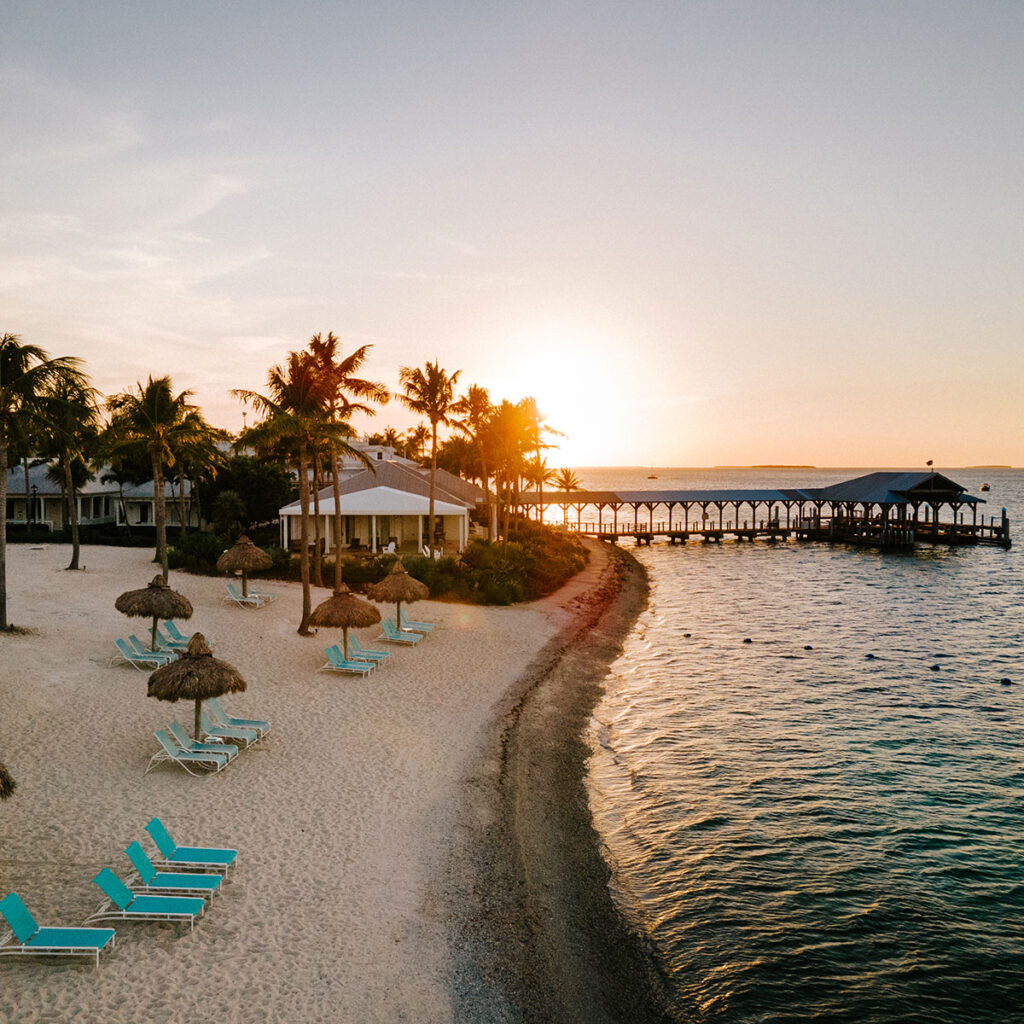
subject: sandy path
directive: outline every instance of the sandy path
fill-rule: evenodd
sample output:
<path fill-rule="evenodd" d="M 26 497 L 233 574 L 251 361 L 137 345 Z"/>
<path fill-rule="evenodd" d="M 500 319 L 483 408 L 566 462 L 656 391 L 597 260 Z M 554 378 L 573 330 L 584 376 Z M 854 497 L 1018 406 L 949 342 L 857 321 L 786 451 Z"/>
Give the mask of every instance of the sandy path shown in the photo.
<path fill-rule="evenodd" d="M 299 585 L 275 583 L 277 603 L 252 612 L 222 602 L 223 580 L 171 573 L 171 581 L 196 607 L 189 627 L 205 632 L 215 655 L 239 667 L 250 689 L 224 702 L 235 716 L 271 719 L 273 733 L 218 776 L 196 780 L 170 764 L 142 776 L 156 745 L 151 733 L 175 716 L 191 731 L 191 704 L 173 705 L 145 698 L 146 672 L 109 664 L 115 636 L 145 633 L 145 620 L 127 620 L 112 608 L 116 594 L 145 584 L 155 572 L 148 550 L 84 547 L 85 572 L 66 573 L 67 547 L 9 547 L 9 605 L 12 621 L 35 630 L 31 636 L 0 636 L 0 755 L 20 785 L 14 798 L 0 805 L 0 892 L 18 891 L 42 925 L 79 924 L 101 901 L 90 879 L 103 865 L 127 875 L 124 846 L 134 838 L 153 850 L 142 825 L 158 813 L 179 842 L 234 846 L 240 850 L 238 869 L 194 933 L 167 924 L 120 924 L 117 948 L 96 970 L 82 962 L 0 959 L 0 1021 L 142 1022 L 450 1021 L 453 1015 L 446 986 L 446 921 L 431 886 L 453 836 L 461 787 L 479 757 L 503 698 L 527 664 L 567 618 L 559 602 L 500 610 L 425 602 L 415 605 L 416 617 L 437 621 L 438 629 L 415 649 L 394 649 L 391 665 L 364 680 L 318 672 L 324 646 L 341 638 L 337 632 L 306 640 L 295 633 L 300 607 Z"/>

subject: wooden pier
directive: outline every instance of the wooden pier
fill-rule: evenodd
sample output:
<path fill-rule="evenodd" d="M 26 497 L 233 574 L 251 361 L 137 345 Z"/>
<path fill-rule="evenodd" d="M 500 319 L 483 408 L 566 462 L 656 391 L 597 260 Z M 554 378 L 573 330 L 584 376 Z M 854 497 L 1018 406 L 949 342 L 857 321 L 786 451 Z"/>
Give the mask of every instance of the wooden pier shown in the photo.
<path fill-rule="evenodd" d="M 659 538 L 674 544 L 695 540 L 718 544 L 728 537 L 740 541 L 818 541 L 865 545 L 886 549 L 910 549 L 918 544 L 1011 546 L 1010 525 L 1004 508 L 999 516 L 978 514 L 984 502 L 941 474 L 876 473 L 825 488 L 747 491 L 562 492 L 520 495 L 519 513 L 528 516 L 555 505 L 562 510 L 564 524 L 572 531 L 615 543 L 628 538 L 640 546 Z M 654 521 L 656 508 L 666 517 Z M 575 522 L 570 521 L 569 510 L 575 512 Z"/>

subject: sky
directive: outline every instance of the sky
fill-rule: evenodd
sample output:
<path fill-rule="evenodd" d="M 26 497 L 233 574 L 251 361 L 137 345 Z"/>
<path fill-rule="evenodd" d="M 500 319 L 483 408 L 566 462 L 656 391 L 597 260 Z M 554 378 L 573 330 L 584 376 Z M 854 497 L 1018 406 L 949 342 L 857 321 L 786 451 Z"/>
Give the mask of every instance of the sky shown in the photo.
<path fill-rule="evenodd" d="M 346 351 L 370 343 L 366 375 L 396 387 L 399 367 L 434 360 L 503 400 L 533 395 L 549 423 L 564 434 L 547 457 L 552 466 L 802 464 L 826 466 L 1024 465 L 1024 9 L 1018 1 L 844 0 L 449 2 L 129 3 L 8 0 L 1 8 L 0 328 L 57 355 L 81 355 L 98 389 L 109 394 L 165 373 L 218 425 L 237 431 L 243 414 L 230 389 L 262 389 L 268 369 L 318 332 L 335 331 Z M 393 402 L 359 429 L 408 428 L 415 419 Z"/>

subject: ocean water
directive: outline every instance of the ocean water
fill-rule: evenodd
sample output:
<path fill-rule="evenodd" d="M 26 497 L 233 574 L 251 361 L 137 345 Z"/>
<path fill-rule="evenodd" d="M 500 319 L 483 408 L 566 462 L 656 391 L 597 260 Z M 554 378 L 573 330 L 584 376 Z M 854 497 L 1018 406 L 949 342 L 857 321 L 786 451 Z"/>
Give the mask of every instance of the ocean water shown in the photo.
<path fill-rule="evenodd" d="M 589 793 L 620 910 L 647 935 L 679 1020 L 734 1024 L 821 1021 L 863 1024 L 1009 1024 L 1024 1021 L 1024 605 L 1020 548 L 929 549 L 904 554 L 813 544 L 691 543 L 681 548 L 662 543 L 635 551 L 651 577 L 651 602 L 610 675 L 592 724 Z M 815 486 L 859 475 L 857 470 L 775 471 L 582 470 L 585 488 Z M 1024 471 L 947 470 L 975 494 L 983 480 L 992 483 L 986 515 L 1006 508 L 1024 543 Z"/>

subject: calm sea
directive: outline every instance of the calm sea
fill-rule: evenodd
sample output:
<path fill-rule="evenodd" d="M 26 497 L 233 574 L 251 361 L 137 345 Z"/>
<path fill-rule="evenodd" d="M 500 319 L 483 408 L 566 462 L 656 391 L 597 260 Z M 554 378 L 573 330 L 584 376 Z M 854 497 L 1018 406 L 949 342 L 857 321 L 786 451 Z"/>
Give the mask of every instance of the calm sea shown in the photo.
<path fill-rule="evenodd" d="M 806 543 L 669 546 L 663 543 L 636 552 L 652 578 L 651 603 L 612 670 L 593 722 L 590 795 L 621 911 L 646 933 L 672 991 L 674 1015 L 681 1021 L 973 1024 L 1024 1022 L 1024 624 L 1020 548 L 927 549 L 908 555 Z M 592 489 L 817 486 L 859 475 L 857 470 L 712 471 L 580 470 L 582 486 Z M 1024 544 L 1024 470 L 943 470 L 974 493 L 988 481 L 986 515 L 1006 506 Z"/>

